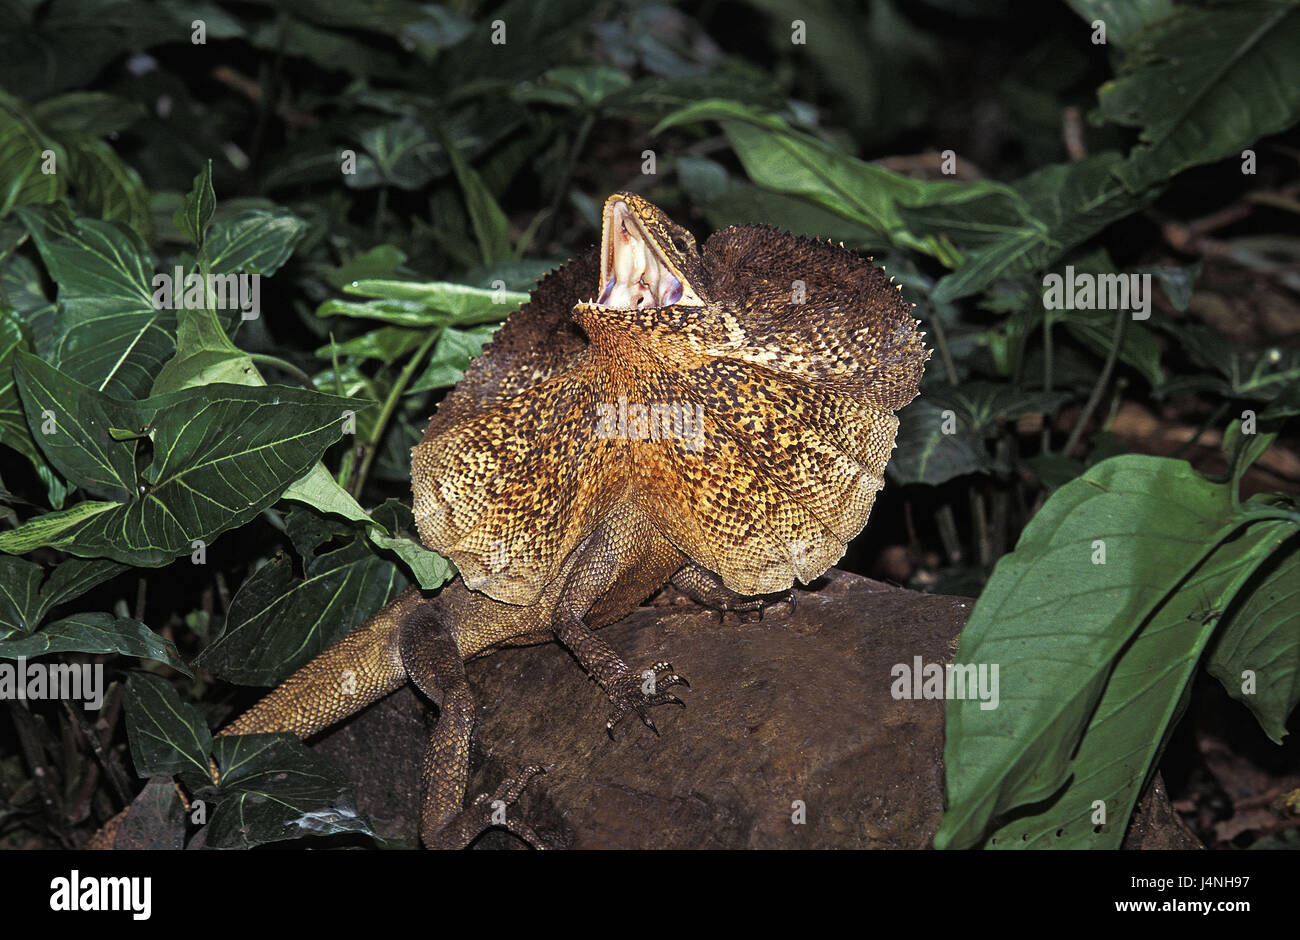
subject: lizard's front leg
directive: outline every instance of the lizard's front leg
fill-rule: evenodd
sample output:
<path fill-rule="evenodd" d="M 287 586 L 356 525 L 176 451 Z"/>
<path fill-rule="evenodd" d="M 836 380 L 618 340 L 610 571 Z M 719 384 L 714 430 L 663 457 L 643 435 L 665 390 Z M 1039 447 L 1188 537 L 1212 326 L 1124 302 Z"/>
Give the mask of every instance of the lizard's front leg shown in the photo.
<path fill-rule="evenodd" d="M 425 753 L 420 828 L 422 842 L 430 849 L 463 849 L 487 828 L 503 824 L 493 819 L 495 803 L 511 808 L 531 778 L 543 770 L 533 764 L 503 782 L 494 794 L 480 794 L 469 808 L 463 806 L 468 780 L 470 742 L 474 720 L 474 704 L 460 651 L 435 609 L 405 623 L 401 639 L 401 657 L 407 676 L 440 708 L 437 720 Z M 551 847 L 515 813 L 506 813 L 504 827 L 538 849 Z"/>
<path fill-rule="evenodd" d="M 668 703 L 684 704 L 678 696 L 667 690 L 676 685 L 690 686 L 684 678 L 672 672 L 671 663 L 661 662 L 642 673 L 631 670 L 612 647 L 597 636 L 575 612 L 561 612 L 557 619 L 556 633 L 561 642 L 570 650 L 584 668 L 601 686 L 609 697 L 613 707 L 607 722 L 607 730 L 612 738 L 614 726 L 629 712 L 637 714 L 646 726 L 657 733 L 657 728 L 645 712 L 650 706 Z"/>

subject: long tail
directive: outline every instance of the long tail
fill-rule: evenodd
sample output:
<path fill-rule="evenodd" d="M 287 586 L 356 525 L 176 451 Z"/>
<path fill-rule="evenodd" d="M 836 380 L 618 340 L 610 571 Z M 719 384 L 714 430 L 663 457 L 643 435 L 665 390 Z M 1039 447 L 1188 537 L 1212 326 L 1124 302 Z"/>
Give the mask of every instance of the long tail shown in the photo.
<path fill-rule="evenodd" d="M 428 601 L 412 586 L 354 630 L 290 676 L 255 705 L 220 731 L 218 736 L 286 731 L 304 739 L 346 718 L 400 687 L 407 679 L 401 660 L 400 643 L 403 623 Z M 87 849 L 112 849 L 126 813 L 125 809 L 107 822 L 86 845 Z M 214 783 L 218 779 L 213 767 Z"/>

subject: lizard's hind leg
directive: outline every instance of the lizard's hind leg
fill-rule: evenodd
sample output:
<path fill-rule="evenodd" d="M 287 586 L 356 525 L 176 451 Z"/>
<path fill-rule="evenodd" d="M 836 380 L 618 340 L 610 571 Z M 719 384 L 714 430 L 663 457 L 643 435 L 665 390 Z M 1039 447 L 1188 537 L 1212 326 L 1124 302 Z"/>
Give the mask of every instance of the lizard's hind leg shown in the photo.
<path fill-rule="evenodd" d="M 793 590 L 777 594 L 749 596 L 736 593 L 726 588 L 719 577 L 698 564 L 691 561 L 670 578 L 672 584 L 697 602 L 718 612 L 720 617 L 729 611 L 736 612 L 743 619 L 755 620 L 762 619 L 770 609 L 779 613 L 792 613 L 797 603 Z"/>
<path fill-rule="evenodd" d="M 403 625 L 400 654 L 409 679 L 438 706 L 439 714 L 425 753 L 420 829 L 422 840 L 428 849 L 463 849 L 487 828 L 502 826 L 538 849 L 551 847 L 517 813 L 508 811 L 494 819 L 497 809 L 510 810 L 531 778 L 544 770 L 535 764 L 506 779 L 493 795 L 480 794 L 468 808 L 463 806 L 468 781 L 469 753 L 474 717 L 474 705 L 461 654 L 454 639 L 444 625 L 435 606 Z"/>

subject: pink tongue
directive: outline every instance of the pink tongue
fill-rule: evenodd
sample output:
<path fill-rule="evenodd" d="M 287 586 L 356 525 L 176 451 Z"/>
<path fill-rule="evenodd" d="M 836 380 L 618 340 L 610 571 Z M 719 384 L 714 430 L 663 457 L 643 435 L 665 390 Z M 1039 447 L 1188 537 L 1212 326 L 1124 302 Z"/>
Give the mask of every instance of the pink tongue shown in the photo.
<path fill-rule="evenodd" d="M 676 303 L 681 297 L 683 293 L 683 287 L 680 281 L 671 275 L 667 275 L 670 285 L 666 293 L 660 299 L 660 306 L 670 306 Z"/>
<path fill-rule="evenodd" d="M 611 277 L 605 285 L 601 293 L 597 302 L 602 305 L 606 303 L 616 283 L 616 278 Z"/>

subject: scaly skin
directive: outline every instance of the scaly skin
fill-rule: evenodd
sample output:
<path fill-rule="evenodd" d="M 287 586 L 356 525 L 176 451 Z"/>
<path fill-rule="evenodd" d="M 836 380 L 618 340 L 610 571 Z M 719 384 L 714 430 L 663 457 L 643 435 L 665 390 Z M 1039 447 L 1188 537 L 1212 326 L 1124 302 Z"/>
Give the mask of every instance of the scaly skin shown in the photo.
<path fill-rule="evenodd" d="M 463 662 L 497 648 L 560 640 L 612 700 L 608 729 L 630 712 L 652 727 L 647 708 L 679 700 L 669 689 L 686 683 L 665 662 L 653 665 L 653 690 L 593 631 L 622 618 L 669 580 L 694 598 L 722 610 L 752 611 L 829 569 L 866 522 L 894 442 L 897 410 L 914 397 L 928 355 L 907 305 L 884 273 L 847 250 L 755 225 L 716 232 L 700 252 L 692 235 L 639 196 L 619 192 L 607 200 L 601 244 L 544 278 L 438 408 L 412 458 L 413 509 L 422 542 L 454 560 L 462 575 L 431 597 L 411 588 L 225 728 L 221 734 L 288 731 L 307 738 L 411 680 L 439 707 L 439 718 L 426 752 L 420 836 L 428 847 L 463 847 L 491 824 L 491 802 L 511 804 L 540 768 L 528 767 L 464 808 L 474 708 Z M 536 846 L 546 845 L 526 823 L 508 813 L 506 827 Z"/>

